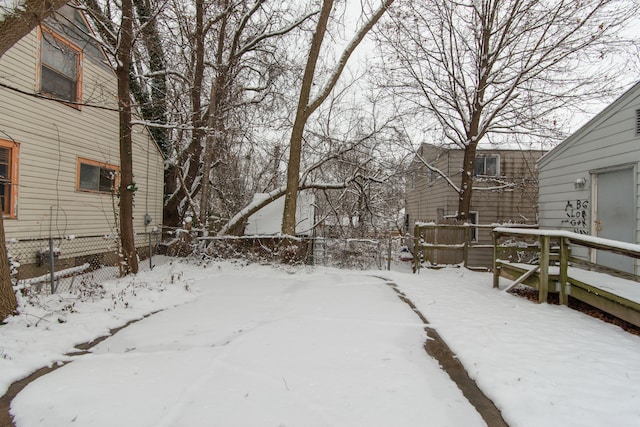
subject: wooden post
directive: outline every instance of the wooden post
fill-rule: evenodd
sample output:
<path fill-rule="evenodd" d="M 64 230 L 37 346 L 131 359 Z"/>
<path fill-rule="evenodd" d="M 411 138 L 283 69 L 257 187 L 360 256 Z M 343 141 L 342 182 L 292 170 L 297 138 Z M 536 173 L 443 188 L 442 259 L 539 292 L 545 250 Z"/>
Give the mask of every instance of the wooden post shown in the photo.
<path fill-rule="evenodd" d="M 548 297 L 549 281 L 549 267 L 550 237 L 547 235 L 542 235 L 539 237 L 540 247 L 540 256 L 539 263 L 540 267 L 539 278 L 539 303 L 546 302 Z"/>
<path fill-rule="evenodd" d="M 438 235 L 439 231 L 439 224 L 437 224 L 437 225 L 433 227 L 434 232 L 433 237 L 433 244 L 434 246 L 432 250 L 432 259 L 431 261 L 433 265 L 437 265 L 439 261 L 439 248 L 437 247 L 439 243 Z"/>
<path fill-rule="evenodd" d="M 559 303 L 563 305 L 567 305 L 568 303 L 567 291 L 568 273 L 569 244 L 569 242 L 567 238 L 562 237 L 560 240 L 560 252 L 559 256 L 560 258 L 559 263 L 560 263 L 559 286 L 560 286 L 559 293 Z"/>
<path fill-rule="evenodd" d="M 420 267 L 421 252 L 420 254 L 421 249 L 419 241 L 420 239 L 420 228 L 418 224 L 414 224 L 414 258 L 413 273 L 416 273 Z"/>
<path fill-rule="evenodd" d="M 499 288 L 499 279 L 500 275 L 499 268 L 497 265 L 497 261 L 499 252 L 498 250 L 499 234 L 497 231 L 493 230 L 492 236 L 493 238 L 493 259 L 492 263 L 493 275 L 493 288 Z"/>
<path fill-rule="evenodd" d="M 469 249 L 471 234 L 471 228 L 468 226 L 464 226 L 464 237 L 463 258 L 463 264 L 466 269 L 468 266 L 468 259 Z"/>

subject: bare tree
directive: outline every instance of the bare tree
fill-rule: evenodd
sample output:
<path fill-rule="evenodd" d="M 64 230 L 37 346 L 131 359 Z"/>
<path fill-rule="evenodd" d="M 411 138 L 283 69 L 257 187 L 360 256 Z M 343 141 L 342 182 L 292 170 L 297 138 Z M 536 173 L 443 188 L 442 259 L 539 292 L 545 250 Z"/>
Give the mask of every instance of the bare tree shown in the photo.
<path fill-rule="evenodd" d="M 131 112 L 131 95 L 129 83 L 129 74 L 131 62 L 131 54 L 133 47 L 133 5 L 132 0 L 122 0 L 121 7 L 122 18 L 120 28 L 120 35 L 116 53 L 117 63 L 116 72 L 118 89 L 120 148 L 120 164 L 119 205 L 120 235 L 122 255 L 124 262 L 124 274 L 131 273 L 136 274 L 138 270 L 138 263 L 134 237 L 133 220 L 133 202 L 136 185 L 133 179 L 133 158 Z"/>
<path fill-rule="evenodd" d="M 261 118 L 255 118 L 255 110 L 263 109 L 265 116 L 274 96 L 274 86 L 283 74 L 291 72 L 282 62 L 288 54 L 283 38 L 303 24 L 316 13 L 285 9 L 286 5 L 271 4 L 263 0 L 221 1 L 206 3 L 202 0 L 195 0 L 195 17 L 180 12 L 178 2 L 174 5 L 179 26 L 168 29 L 178 41 L 175 53 L 182 61 L 183 72 L 169 83 L 175 86 L 176 95 L 183 97 L 186 92 L 191 105 L 174 105 L 183 111 L 173 116 L 184 119 L 185 129 L 174 132 L 175 153 L 172 157 L 167 181 L 166 224 L 177 225 L 188 212 L 200 225 L 204 225 L 209 215 L 233 215 L 253 194 L 245 188 L 247 164 L 253 162 L 249 155 L 265 136 L 254 133 Z"/>
<path fill-rule="evenodd" d="M 333 0 L 323 0 L 321 10 L 311 42 L 304 73 L 300 88 L 297 108 L 290 139 L 289 159 L 287 169 L 287 181 L 282 226 L 282 234 L 295 236 L 297 194 L 299 189 L 300 177 L 300 166 L 302 151 L 302 142 L 306 124 L 309 118 L 326 99 L 334 88 L 346 66 L 351 55 L 367 34 L 382 17 L 394 0 L 384 0 L 382 4 L 356 33 L 341 55 L 328 80 L 315 96 L 311 99 L 311 90 L 316 80 L 316 68 L 327 26 L 334 4 Z"/>
<path fill-rule="evenodd" d="M 343 158 L 347 155 L 360 147 L 362 141 L 358 140 L 344 145 L 337 146 L 332 150 L 328 150 L 317 160 L 304 169 L 300 176 L 299 186 L 299 190 L 314 189 L 323 191 L 344 189 L 348 187 L 356 180 L 366 181 L 371 179 L 371 177 L 363 175 L 363 171 L 357 167 L 350 170 L 351 174 L 344 174 L 340 179 L 336 180 L 335 177 L 331 180 L 323 181 L 317 176 L 319 171 L 325 166 L 336 160 Z M 284 185 L 267 192 L 263 198 L 247 205 L 236 213 L 222 228 L 217 234 L 221 236 L 226 234 L 237 235 L 241 235 L 244 231 L 244 226 L 248 218 L 255 213 L 272 202 L 284 196 L 288 187 Z"/>
<path fill-rule="evenodd" d="M 412 103 L 421 114 L 434 117 L 446 143 L 465 150 L 461 184 L 455 187 L 459 194 L 458 217 L 468 219 L 473 183 L 474 158 L 478 144 L 531 139 L 558 141 L 564 133 L 557 115 L 587 99 L 610 95 L 617 70 L 610 67 L 613 62 L 619 68 L 619 48 L 622 42 L 617 33 L 637 9 L 637 1 L 601 0 L 585 2 L 526 0 L 443 1 L 409 2 L 392 14 L 392 22 L 377 34 L 385 50 L 386 86 L 403 99 Z"/>
<path fill-rule="evenodd" d="M 149 126 L 149 130 L 158 145 L 166 156 L 169 152 L 169 129 L 165 126 L 167 121 L 167 86 L 166 82 L 167 60 L 163 46 L 158 23 L 159 10 L 165 2 L 159 2 L 155 0 L 134 0 L 136 16 L 140 26 L 139 30 L 146 53 L 146 64 L 148 64 L 148 70 L 143 70 L 149 77 L 150 82 L 148 91 L 140 90 L 131 90 L 140 108 L 143 119 L 157 126 Z"/>
<path fill-rule="evenodd" d="M 320 235 L 331 237 L 339 236 L 343 238 L 380 236 L 396 223 L 404 202 L 402 181 L 405 150 L 398 148 L 399 138 L 405 138 L 394 129 L 396 118 L 387 105 L 372 88 L 363 87 L 364 81 L 357 77 L 332 96 L 318 111 L 315 120 L 310 121 L 305 138 L 305 149 L 307 158 L 318 152 L 330 152 L 341 146 L 353 146 L 353 149 L 328 162 L 319 169 L 314 178 L 317 182 L 345 181 L 349 179 L 349 185 L 340 191 L 316 191 L 315 208 Z"/>

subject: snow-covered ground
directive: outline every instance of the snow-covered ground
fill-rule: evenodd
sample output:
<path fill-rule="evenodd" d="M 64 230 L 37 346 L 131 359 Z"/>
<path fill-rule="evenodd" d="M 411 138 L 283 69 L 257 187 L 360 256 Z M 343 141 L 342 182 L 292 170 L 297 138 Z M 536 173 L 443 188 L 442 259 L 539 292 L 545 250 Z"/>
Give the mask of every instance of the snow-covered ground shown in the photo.
<path fill-rule="evenodd" d="M 449 378 L 424 351 L 425 330 L 419 318 L 380 277 L 391 279 L 417 306 L 452 349 L 484 392 L 496 403 L 510 426 L 640 426 L 640 338 L 565 307 L 535 304 L 491 288 L 492 275 L 460 269 L 422 270 L 419 276 L 401 272 L 347 271 L 323 268 L 286 268 L 223 262 L 202 267 L 174 260 L 131 278 L 105 284 L 106 297 L 75 300 L 69 295 L 47 297 L 34 306 L 24 305 L 22 313 L 0 328 L 0 394 L 13 381 L 40 367 L 61 360 L 74 361 L 32 383 L 15 398 L 11 407 L 18 426 L 54 425 L 59 426 L 415 426 L 472 426 L 485 424 Z M 73 346 L 107 332 L 111 328 L 159 309 L 166 309 L 125 328 L 83 356 L 64 356 Z"/>

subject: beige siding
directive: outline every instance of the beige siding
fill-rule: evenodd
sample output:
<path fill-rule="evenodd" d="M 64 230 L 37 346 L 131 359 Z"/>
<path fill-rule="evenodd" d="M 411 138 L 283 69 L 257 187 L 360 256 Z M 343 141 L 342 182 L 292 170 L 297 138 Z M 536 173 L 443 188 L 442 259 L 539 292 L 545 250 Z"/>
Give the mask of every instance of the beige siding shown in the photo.
<path fill-rule="evenodd" d="M 531 224 L 535 224 L 537 220 L 537 176 L 535 166 L 537 159 L 542 155 L 542 151 L 494 150 L 481 150 L 477 154 L 498 154 L 500 158 L 500 182 L 518 184 L 514 189 L 474 190 L 472 198 L 471 210 L 478 212 L 479 222 L 485 224 L 513 222 Z M 431 180 L 431 175 L 425 166 L 415 160 L 410 169 L 409 184 L 415 179 L 415 187 L 408 186 L 407 191 L 406 211 L 409 216 L 411 228 L 414 221 L 437 221 L 438 209 L 442 209 L 444 215 L 455 215 L 458 207 L 458 195 L 441 176 Z M 462 150 L 448 150 L 425 144 L 422 148 L 422 157 L 448 175 L 455 185 L 461 185 L 461 167 L 464 154 Z M 491 182 L 475 182 L 474 187 L 495 187 L 501 183 Z"/>
<path fill-rule="evenodd" d="M 35 94 L 38 44 L 37 31 L 32 31 L 0 59 L 0 83 L 27 93 L 26 94 L 0 87 L 3 104 L 0 116 L 0 138 L 15 140 L 19 145 L 19 181 L 17 205 L 17 218 L 4 220 L 7 238 L 33 238 L 66 235 L 90 235 L 111 234 L 115 233 L 114 208 L 118 205 L 111 195 L 76 192 L 77 157 L 80 157 L 119 166 L 119 138 L 115 74 L 104 66 L 103 59 L 85 55 L 82 66 L 83 74 L 83 102 L 113 109 L 113 111 L 85 106 L 80 110 L 58 102 L 37 98 L 28 94 Z M 136 232 L 146 231 L 142 221 L 146 211 L 153 217 L 153 226 L 162 224 L 163 159 L 155 144 L 150 141 L 147 130 L 139 126 L 134 129 L 134 174 L 138 189 L 135 196 L 134 225 Z"/>

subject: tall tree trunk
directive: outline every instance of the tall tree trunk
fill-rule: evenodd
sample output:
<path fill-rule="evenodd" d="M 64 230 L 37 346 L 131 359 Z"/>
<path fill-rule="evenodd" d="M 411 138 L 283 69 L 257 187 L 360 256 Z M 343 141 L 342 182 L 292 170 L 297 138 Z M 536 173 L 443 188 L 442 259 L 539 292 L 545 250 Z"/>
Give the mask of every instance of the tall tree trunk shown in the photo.
<path fill-rule="evenodd" d="M 480 66 L 477 71 L 478 88 L 474 95 L 473 101 L 469 112 L 470 120 L 468 130 L 466 135 L 467 143 L 465 149 L 457 219 L 461 221 L 468 221 L 470 217 L 470 213 L 473 190 L 473 182 L 475 158 L 478 144 L 482 136 L 480 127 L 483 114 L 484 98 L 487 85 L 488 76 L 491 70 L 491 64 L 489 64 L 491 31 L 490 30 L 491 26 L 485 25 L 483 29 L 478 45 L 481 52 L 480 59 Z"/>
<path fill-rule="evenodd" d="M 149 120 L 155 123 L 166 124 L 166 114 L 167 110 L 166 101 L 167 92 L 165 55 L 157 25 L 157 21 L 152 15 L 151 5 L 149 0 L 134 0 L 138 18 L 140 20 L 142 40 L 149 56 L 149 70 L 154 73 L 151 79 L 151 99 L 149 104 L 141 104 L 142 115 L 145 120 Z M 168 129 L 161 127 L 150 127 L 149 130 L 165 155 L 169 154 L 169 146 Z"/>
<path fill-rule="evenodd" d="M 477 145 L 476 143 L 470 143 L 465 147 L 460 191 L 459 196 L 457 219 L 461 221 L 467 221 L 469 218 L 469 214 L 471 206 L 471 201 L 473 190 L 473 186 L 474 164 Z"/>
<path fill-rule="evenodd" d="M 322 6 L 316 29 L 313 35 L 309 54 L 302 82 L 296 115 L 290 140 L 290 153 L 287 171 L 287 188 L 285 196 L 285 202 L 282 225 L 282 234 L 291 236 L 295 235 L 297 196 L 299 186 L 299 177 L 303 135 L 307 120 L 310 116 L 327 98 L 337 83 L 351 55 L 367 34 L 385 13 L 394 0 L 384 0 L 380 7 L 373 13 L 371 17 L 356 33 L 341 55 L 328 81 L 315 98 L 310 103 L 310 93 L 315 74 L 315 69 L 329 18 L 333 5 L 333 0 L 324 0 Z"/>
<path fill-rule="evenodd" d="M 286 235 L 295 236 L 297 197 L 299 186 L 300 163 L 301 159 L 303 132 L 310 113 L 308 106 L 318 58 L 333 5 L 333 0 L 324 0 L 313 37 L 303 77 L 296 114 L 290 139 L 290 148 L 287 172 L 287 181 L 282 226 L 282 234 Z"/>
<path fill-rule="evenodd" d="M 194 67 L 192 77 L 193 82 L 190 90 L 191 112 L 191 122 L 194 127 L 189 145 L 178 157 L 176 163 L 171 165 L 167 173 L 167 179 L 165 183 L 165 195 L 169 197 L 165 203 L 163 216 L 165 225 L 172 227 L 179 227 L 185 211 L 179 211 L 182 200 L 193 195 L 184 193 L 191 191 L 199 169 L 202 151 L 202 140 L 204 136 L 203 127 L 206 121 L 205 114 L 202 110 L 201 98 L 205 64 L 204 63 L 205 52 L 204 41 L 206 34 L 204 20 L 205 9 L 204 0 L 195 0 L 195 28 L 193 38 L 194 49 L 191 56 Z M 177 176 L 183 174 L 187 170 L 186 176 L 182 177 Z M 179 183 L 184 182 L 184 187 Z M 194 216 L 198 212 L 192 212 Z"/>
<path fill-rule="evenodd" d="M 117 52 L 117 66 L 116 71 L 118 83 L 119 116 L 120 132 L 120 183 L 119 187 L 120 199 L 120 234 L 123 258 L 125 263 L 124 268 L 125 274 L 138 272 L 138 263 L 134 237 L 133 220 L 133 199 L 136 188 L 133 178 L 132 130 L 131 119 L 131 103 L 129 81 L 129 70 L 131 62 L 131 53 L 133 42 L 133 9 L 132 0 L 122 0 L 122 21 L 120 31 L 120 40 Z"/>
<path fill-rule="evenodd" d="M 211 171 L 213 162 L 214 152 L 214 146 L 218 145 L 222 137 L 222 120 L 220 108 L 221 100 L 229 70 L 223 65 L 228 16 L 225 11 L 220 28 L 217 42 L 216 53 L 216 58 L 215 77 L 211 83 L 210 99 L 209 106 L 209 113 L 207 123 L 207 135 L 205 143 L 202 171 L 200 211 L 199 219 L 201 224 L 205 225 L 209 211 Z M 220 2 L 221 8 L 226 11 L 228 7 L 229 1 L 224 0 Z"/>
<path fill-rule="evenodd" d="M 9 316 L 15 313 L 17 308 L 17 302 L 15 293 L 12 286 L 10 272 L 10 268 L 7 254 L 3 219 L 0 214 L 0 323 Z"/>

